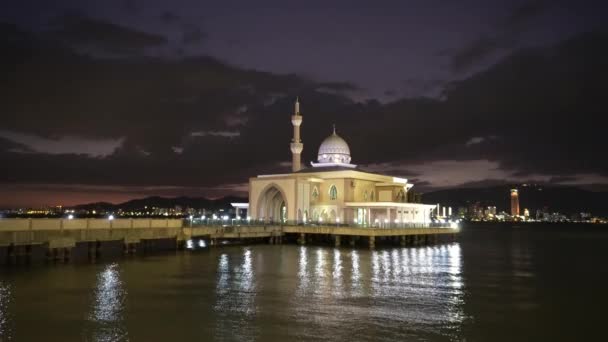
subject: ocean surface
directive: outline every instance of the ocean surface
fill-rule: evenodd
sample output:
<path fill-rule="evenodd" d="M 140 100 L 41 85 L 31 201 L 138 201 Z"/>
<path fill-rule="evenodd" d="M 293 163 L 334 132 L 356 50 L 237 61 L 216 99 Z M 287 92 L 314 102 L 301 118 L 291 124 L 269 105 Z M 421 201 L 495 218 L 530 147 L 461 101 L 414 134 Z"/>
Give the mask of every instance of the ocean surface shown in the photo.
<path fill-rule="evenodd" d="M 0 341 L 339 341 L 546 341 L 605 340 L 608 317 L 608 227 L 583 225 L 464 226 L 457 241 L 429 246 L 400 248 L 379 246 L 375 249 L 308 245 L 248 245 L 207 248 L 190 252 L 166 253 L 143 257 L 131 257 L 92 263 L 0 267 Z"/>

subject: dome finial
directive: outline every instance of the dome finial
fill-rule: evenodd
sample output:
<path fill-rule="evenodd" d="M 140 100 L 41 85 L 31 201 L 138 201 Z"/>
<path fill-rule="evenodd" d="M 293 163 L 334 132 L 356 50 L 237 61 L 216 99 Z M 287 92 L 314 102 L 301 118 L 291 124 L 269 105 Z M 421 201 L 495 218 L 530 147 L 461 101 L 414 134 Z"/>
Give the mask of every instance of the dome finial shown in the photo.
<path fill-rule="evenodd" d="M 333 127 L 333 134 L 336 135 L 336 127 L 334 122 Z"/>
<path fill-rule="evenodd" d="M 296 97 L 295 106 L 295 111 L 294 115 L 299 115 L 300 113 L 300 109 L 299 96 Z"/>

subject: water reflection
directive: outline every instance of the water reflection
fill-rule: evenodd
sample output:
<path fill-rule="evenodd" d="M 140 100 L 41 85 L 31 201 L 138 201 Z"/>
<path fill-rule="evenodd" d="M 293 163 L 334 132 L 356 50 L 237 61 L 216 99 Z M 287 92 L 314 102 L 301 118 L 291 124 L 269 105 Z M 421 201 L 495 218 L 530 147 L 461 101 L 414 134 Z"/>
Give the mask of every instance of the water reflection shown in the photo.
<path fill-rule="evenodd" d="M 333 288 L 333 295 L 336 297 L 343 297 L 343 281 L 342 271 L 343 271 L 341 255 L 340 250 L 336 248 L 333 252 L 334 253 L 333 268 L 332 272 Z"/>
<path fill-rule="evenodd" d="M 7 342 L 11 335 L 9 321 L 9 306 L 11 299 L 11 289 L 9 284 L 4 283 L 0 280 L 0 341 L 6 338 Z"/>
<path fill-rule="evenodd" d="M 124 321 L 125 304 L 127 296 L 127 292 L 121 279 L 120 269 L 118 263 L 114 263 L 107 266 L 98 274 L 93 307 L 89 319 L 94 325 L 91 338 L 95 341 L 119 341 L 128 340 L 128 333 Z"/>
<path fill-rule="evenodd" d="M 303 246 L 299 247 L 298 270 L 298 274 L 297 291 L 299 296 L 302 296 L 308 289 L 310 278 L 308 270 L 308 261 L 307 248 Z"/>
<path fill-rule="evenodd" d="M 379 328 L 401 326 L 431 334 L 439 334 L 453 338 L 458 337 L 464 317 L 464 294 L 462 272 L 461 250 L 458 243 L 433 247 L 381 249 L 371 251 L 354 249 L 350 251 L 339 249 L 300 247 L 298 254 L 297 283 L 292 315 L 296 322 L 315 324 L 317 329 L 305 333 L 309 339 L 323 339 L 331 335 L 340 340 L 349 336 L 336 336 L 336 331 L 357 330 L 358 326 L 352 322 L 374 322 Z M 331 311 L 331 316 L 319 315 Z M 398 338 L 408 339 L 406 333 Z M 366 336 L 372 340 L 378 336 Z"/>
<path fill-rule="evenodd" d="M 254 256 L 250 247 L 243 249 L 242 255 L 237 258 L 234 254 L 222 253 L 219 258 L 217 272 L 216 292 L 214 310 L 217 316 L 215 323 L 214 336 L 216 340 L 233 339 L 243 341 L 254 340 L 256 335 L 256 328 L 253 323 L 258 310 L 256 304 L 256 298 L 258 291 L 256 281 L 254 264 L 253 260 Z"/>

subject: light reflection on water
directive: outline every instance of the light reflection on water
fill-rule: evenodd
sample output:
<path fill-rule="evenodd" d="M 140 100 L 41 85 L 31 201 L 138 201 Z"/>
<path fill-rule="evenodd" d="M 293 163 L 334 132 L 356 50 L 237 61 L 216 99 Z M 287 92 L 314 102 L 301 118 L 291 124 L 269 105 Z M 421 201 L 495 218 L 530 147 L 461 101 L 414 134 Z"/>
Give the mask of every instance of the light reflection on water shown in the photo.
<path fill-rule="evenodd" d="M 9 313 L 10 315 L 9 306 L 12 297 L 10 285 L 0 281 L 0 341 L 8 341 L 11 335 L 9 320 Z"/>
<path fill-rule="evenodd" d="M 429 334 L 437 334 L 439 329 L 443 335 L 453 337 L 458 335 L 459 326 L 464 319 L 464 299 L 460 247 L 456 244 L 437 247 L 403 248 L 372 250 L 345 250 L 322 248 L 300 247 L 298 252 L 297 287 L 290 307 L 295 320 L 301 323 L 316 324 L 317 329 L 305 332 L 294 329 L 296 336 L 301 334 L 308 339 L 321 340 L 331 336 L 337 339 L 348 339 L 348 336 L 336 336 L 336 331 L 358 331 L 359 322 L 366 322 L 379 329 L 392 327 L 400 338 L 408 338 L 408 331 L 424 331 Z M 362 330 L 358 336 L 364 337 L 366 332 Z M 365 263 L 361 262 L 361 255 L 365 255 Z M 377 335 L 370 335 L 368 339 L 376 339 Z M 314 264 L 312 275 L 309 269 Z M 332 253 L 334 258 L 327 258 Z"/>
<path fill-rule="evenodd" d="M 92 309 L 88 319 L 93 323 L 91 332 L 86 335 L 91 335 L 93 340 L 102 342 L 109 341 L 124 341 L 128 340 L 128 335 L 124 320 L 125 303 L 127 296 L 127 292 L 121 279 L 120 268 L 119 263 L 113 263 L 108 265 L 98 273 L 96 287 L 94 293 L 94 299 Z"/>
<path fill-rule="evenodd" d="M 14 268 L 0 274 L 0 336 L 3 341 L 37 341 L 45 339 L 63 341 L 104 341 L 139 340 L 297 341 L 357 340 L 366 341 L 532 341 L 579 340 L 581 334 L 602 333 L 604 312 L 608 306 L 606 257 L 598 251 L 608 243 L 608 233 L 577 227 L 577 236 L 569 228 L 535 227 L 522 231 L 488 227 L 463 234 L 458 243 L 402 248 L 380 247 L 375 250 L 313 246 L 265 245 L 219 247 L 192 253 L 126 259 L 113 264 L 60 265 L 37 268 Z M 561 229 L 576 237 L 568 239 L 559 233 Z"/>
<path fill-rule="evenodd" d="M 242 254 L 233 263 L 234 254 L 222 253 L 218 261 L 217 272 L 218 276 L 215 291 L 215 297 L 214 312 L 217 317 L 213 337 L 217 340 L 225 340 L 235 336 L 241 341 L 250 341 L 255 339 L 257 328 L 254 324 L 258 309 L 256 304 L 257 286 L 256 273 L 253 260 L 254 254 L 250 247 L 242 248 Z"/>

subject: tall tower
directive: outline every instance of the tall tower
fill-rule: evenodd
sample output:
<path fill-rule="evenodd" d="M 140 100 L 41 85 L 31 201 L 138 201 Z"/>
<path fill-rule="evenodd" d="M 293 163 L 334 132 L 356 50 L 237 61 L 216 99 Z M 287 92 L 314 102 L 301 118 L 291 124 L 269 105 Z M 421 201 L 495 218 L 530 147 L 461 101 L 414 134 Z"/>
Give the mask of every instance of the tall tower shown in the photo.
<path fill-rule="evenodd" d="M 510 195 L 511 203 L 511 216 L 518 216 L 520 215 L 519 202 L 518 190 L 516 189 L 511 189 Z"/>
<path fill-rule="evenodd" d="M 301 168 L 301 153 L 303 149 L 303 145 L 300 138 L 300 127 L 302 123 L 302 117 L 300 111 L 300 105 L 299 100 L 300 99 L 296 98 L 294 115 L 292 115 L 291 120 L 293 127 L 293 138 L 290 146 L 292 154 L 292 172 L 298 172 Z"/>

